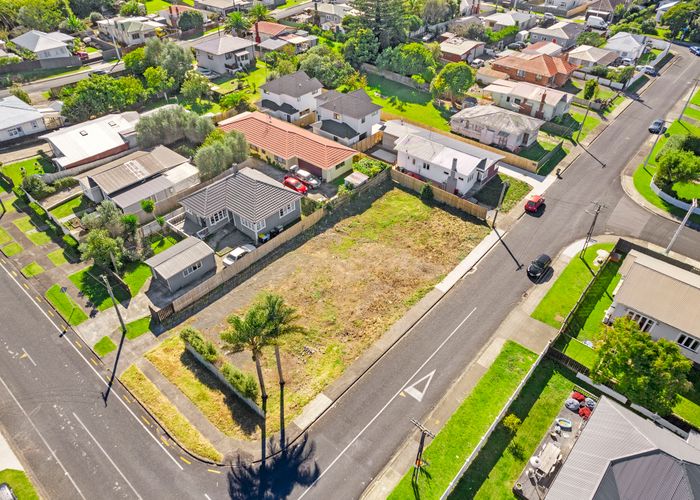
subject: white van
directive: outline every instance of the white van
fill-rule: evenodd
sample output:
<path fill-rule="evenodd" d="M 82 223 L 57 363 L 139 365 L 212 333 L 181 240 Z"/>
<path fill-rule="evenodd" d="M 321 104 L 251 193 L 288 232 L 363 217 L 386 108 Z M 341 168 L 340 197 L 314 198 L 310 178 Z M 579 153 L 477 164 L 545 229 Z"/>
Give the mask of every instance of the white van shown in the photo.
<path fill-rule="evenodd" d="M 589 16 L 586 21 L 586 25 L 592 28 L 599 29 L 603 30 L 608 28 L 608 24 L 602 17 L 596 16 Z"/>

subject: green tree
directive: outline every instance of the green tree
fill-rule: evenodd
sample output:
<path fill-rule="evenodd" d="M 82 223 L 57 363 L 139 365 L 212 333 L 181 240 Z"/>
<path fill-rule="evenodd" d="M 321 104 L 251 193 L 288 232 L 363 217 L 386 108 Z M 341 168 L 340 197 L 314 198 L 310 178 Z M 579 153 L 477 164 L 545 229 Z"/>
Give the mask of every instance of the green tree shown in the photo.
<path fill-rule="evenodd" d="M 22 6 L 18 9 L 16 16 L 16 21 L 21 25 L 27 28 L 46 32 L 50 32 L 56 30 L 61 22 L 66 18 L 67 14 L 64 10 L 62 1 L 56 0 L 34 0 L 32 1 L 23 2 Z"/>
<path fill-rule="evenodd" d="M 349 4 L 359 12 L 358 19 L 358 24 L 362 27 L 366 28 L 376 34 L 382 48 L 394 46 L 405 41 L 407 37 L 407 15 L 404 0 L 353 0 Z"/>
<path fill-rule="evenodd" d="M 124 66 L 126 70 L 130 73 L 134 75 L 139 76 L 143 74 L 146 68 L 145 49 L 142 47 L 140 47 L 123 56 L 123 60 Z"/>
<path fill-rule="evenodd" d="M 26 103 L 30 105 L 32 104 L 31 99 L 28 93 L 24 90 L 20 84 L 15 83 L 10 87 L 9 92 L 10 94 L 18 98 Z"/>
<path fill-rule="evenodd" d="M 211 119 L 188 111 L 181 106 L 172 106 L 157 111 L 147 116 L 142 116 L 136 126 L 137 141 L 140 147 L 146 148 L 161 144 L 169 144 L 184 139 L 191 143 L 198 145 L 215 129 Z"/>
<path fill-rule="evenodd" d="M 686 378 L 693 364 L 681 353 L 677 344 L 662 338 L 654 342 L 649 334 L 641 331 L 637 323 L 627 318 L 617 318 L 612 326 L 605 329 L 597 346 L 597 360 L 591 372 L 591 377 L 595 383 L 611 384 L 617 390 L 633 401 L 661 415 L 670 414 L 677 401 L 679 395 L 690 389 L 691 384 Z"/>
<path fill-rule="evenodd" d="M 159 66 L 166 70 L 169 76 L 174 79 L 174 87 L 179 88 L 182 84 L 188 71 L 192 70 L 193 56 L 189 48 L 180 46 L 169 40 L 165 42 L 155 37 L 151 37 L 146 43 L 144 54 L 145 67 L 155 66 Z"/>
<path fill-rule="evenodd" d="M 147 94 L 140 81 L 132 76 L 116 79 L 107 75 L 95 75 L 78 82 L 74 88 L 65 90 L 62 94 L 64 102 L 62 113 L 64 117 L 75 122 L 81 122 L 95 116 L 101 116 L 110 112 L 119 111 L 145 100 Z"/>
<path fill-rule="evenodd" d="M 241 91 L 237 92 L 232 92 L 226 95 L 219 100 L 219 104 L 221 108 L 226 110 L 235 108 L 238 112 L 242 112 L 248 110 L 249 106 L 249 97 L 247 93 Z"/>
<path fill-rule="evenodd" d="M 490 39 L 483 24 L 470 23 L 466 25 L 459 25 L 454 27 L 453 32 L 457 35 L 471 40 L 475 40 L 485 42 L 490 42 Z"/>
<path fill-rule="evenodd" d="M 341 55 L 324 45 L 317 45 L 300 56 L 300 65 L 299 69 L 303 71 L 312 78 L 315 77 L 322 83 L 324 87 L 333 89 L 348 82 L 355 75 L 355 71 Z"/>
<path fill-rule="evenodd" d="M 409 43 L 384 50 L 377 59 L 377 64 L 380 68 L 385 69 L 407 76 L 419 75 L 426 81 L 431 81 L 435 75 L 438 62 L 431 47 L 420 43 Z"/>
<path fill-rule="evenodd" d="M 194 102 L 203 97 L 208 96 L 210 89 L 209 80 L 198 72 L 192 70 L 188 72 L 180 90 L 183 96 L 187 101 Z"/>
<path fill-rule="evenodd" d="M 270 13 L 266 6 L 262 3 L 256 2 L 251 8 L 248 12 L 248 17 L 252 24 L 262 21 L 275 21 L 274 17 Z"/>
<path fill-rule="evenodd" d="M 103 200 L 97 207 L 95 211 L 84 215 L 81 220 L 81 224 L 86 230 L 91 231 L 100 229 L 107 230 L 111 237 L 117 237 L 123 235 L 125 228 L 122 219 L 123 214 L 111 200 Z"/>
<path fill-rule="evenodd" d="M 138 0 L 129 0 L 128 2 L 124 3 L 121 7 L 119 11 L 120 16 L 130 17 L 137 16 L 142 16 L 146 15 L 147 11 L 146 6 L 142 3 L 138 2 Z"/>
<path fill-rule="evenodd" d="M 423 7 L 422 18 L 428 25 L 431 25 L 443 22 L 449 19 L 451 15 L 451 11 L 449 3 L 447 0 L 426 0 Z"/>
<path fill-rule="evenodd" d="M 474 83 L 474 70 L 465 63 L 462 62 L 458 63 L 447 63 L 431 83 L 431 91 L 435 96 L 443 95 L 447 95 L 453 105 L 456 99 L 462 99 Z"/>
<path fill-rule="evenodd" d="M 243 15 L 243 13 L 239 11 L 236 11 L 229 14 L 226 19 L 224 25 L 224 29 L 226 33 L 234 34 L 237 36 L 241 37 L 245 36 L 246 32 L 251 28 L 251 23 L 249 19 Z"/>
<path fill-rule="evenodd" d="M 248 145 L 243 135 L 235 131 L 226 134 L 222 139 L 201 147 L 197 151 L 194 158 L 194 162 L 199 170 L 200 179 L 203 181 L 215 177 L 226 170 L 232 167 L 232 165 L 240 163 L 246 159 L 248 155 Z"/>
<path fill-rule="evenodd" d="M 152 214 L 154 212 L 155 208 L 155 202 L 151 199 L 143 199 L 140 204 L 141 208 L 144 212 L 148 214 Z"/>
<path fill-rule="evenodd" d="M 591 79 L 586 81 L 584 88 L 584 93 L 583 95 L 584 99 L 591 100 L 597 95 L 599 86 L 597 80 Z"/>
<path fill-rule="evenodd" d="M 358 68 L 364 63 L 373 63 L 377 58 L 379 51 L 379 41 L 373 32 L 365 28 L 360 28 L 353 33 L 346 41 L 344 47 L 344 54 L 345 58 L 353 67 Z"/>
<path fill-rule="evenodd" d="M 164 94 L 174 86 L 174 79 L 168 75 L 167 71 L 161 67 L 148 67 L 144 72 L 144 77 L 147 87 L 149 93 L 153 95 Z"/>
<path fill-rule="evenodd" d="M 70 12 L 67 17 L 59 24 L 59 28 L 64 31 L 71 33 L 81 33 L 86 29 L 86 25 L 84 21 L 79 18 L 72 12 Z"/>
<path fill-rule="evenodd" d="M 578 36 L 576 41 L 578 45 L 587 45 L 595 47 L 600 47 L 606 43 L 606 39 L 598 33 L 591 31 L 587 32 L 583 32 Z"/>
<path fill-rule="evenodd" d="M 662 19 L 663 23 L 667 25 L 673 38 L 677 38 L 681 31 L 690 25 L 697 15 L 697 6 L 690 2 L 682 2 L 672 7 L 664 14 Z"/>
<path fill-rule="evenodd" d="M 137 229 L 138 229 L 139 221 L 137 216 L 133 214 L 127 214 L 122 216 L 121 221 L 124 227 L 127 234 L 133 237 L 136 233 Z"/>
<path fill-rule="evenodd" d="M 425 203 L 431 203 L 434 199 L 434 193 L 431 185 L 427 183 L 425 183 L 421 188 L 420 192 L 420 196 L 421 200 Z"/>
<path fill-rule="evenodd" d="M 693 151 L 675 150 L 671 150 L 664 153 L 660 158 L 658 162 L 659 167 L 657 173 L 657 177 L 662 183 L 670 185 L 679 182 L 691 182 L 700 178 L 700 156 L 696 156 Z"/>
<path fill-rule="evenodd" d="M 203 26 L 204 22 L 204 18 L 200 11 L 194 10 L 185 10 L 180 16 L 178 23 L 178 28 L 183 31 L 196 30 L 201 30 Z"/>
<path fill-rule="evenodd" d="M 112 257 L 118 266 L 123 258 L 123 240 L 119 237 L 115 238 L 111 237 L 108 231 L 103 229 L 96 229 L 88 233 L 84 240 L 79 246 L 79 250 L 83 260 L 88 260 L 92 259 L 95 265 L 104 268 L 108 268 L 112 266 Z"/>

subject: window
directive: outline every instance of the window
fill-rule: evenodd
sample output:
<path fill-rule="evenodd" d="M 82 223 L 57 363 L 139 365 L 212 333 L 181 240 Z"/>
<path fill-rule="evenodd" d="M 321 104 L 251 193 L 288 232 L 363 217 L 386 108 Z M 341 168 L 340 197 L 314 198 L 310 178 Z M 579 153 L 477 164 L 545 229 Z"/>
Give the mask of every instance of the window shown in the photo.
<path fill-rule="evenodd" d="M 524 77 L 525 75 L 525 71 L 523 70 L 518 69 L 516 72 L 516 75 L 519 77 Z"/>
<path fill-rule="evenodd" d="M 412 158 L 412 164 L 415 165 L 416 163 L 416 162 L 415 158 Z"/>
<path fill-rule="evenodd" d="M 260 231 L 266 227 L 266 224 L 264 220 L 254 223 L 247 219 L 241 217 L 240 222 L 242 226 L 255 232 Z"/>
<path fill-rule="evenodd" d="M 214 59 L 212 55 L 211 54 L 207 54 L 207 58 L 208 60 L 212 60 Z"/>
<path fill-rule="evenodd" d="M 131 36 L 132 40 L 138 40 L 139 38 L 139 34 L 132 34 Z"/>
<path fill-rule="evenodd" d="M 202 264 L 202 262 L 200 261 L 184 269 L 182 273 L 184 277 L 186 277 L 190 274 L 201 268 Z"/>
<path fill-rule="evenodd" d="M 521 99 L 517 98 L 514 98 L 514 104 L 519 104 L 521 103 Z"/>
<path fill-rule="evenodd" d="M 638 323 L 640 328 L 643 332 L 650 332 L 650 331 L 656 323 L 655 321 L 642 315 L 642 314 L 635 312 L 637 311 L 630 310 L 627 314 L 628 318 Z"/>
<path fill-rule="evenodd" d="M 228 60 L 232 59 L 233 58 L 233 54 L 231 53 L 226 53 L 225 55 L 225 59 Z"/>
<path fill-rule="evenodd" d="M 361 120 L 361 124 L 362 122 L 364 125 L 366 118 L 363 117 Z"/>
<path fill-rule="evenodd" d="M 506 97 L 505 101 L 508 102 L 510 102 L 511 99 L 510 96 L 506 96 Z"/>
<path fill-rule="evenodd" d="M 543 78 L 541 74 L 537 74 L 536 76 L 536 80 L 541 80 Z"/>
<path fill-rule="evenodd" d="M 334 113 L 333 116 L 335 120 L 341 120 L 341 115 L 337 113 Z"/>
<path fill-rule="evenodd" d="M 677 339 L 677 343 L 682 347 L 692 351 L 697 352 L 700 345 L 700 340 L 685 334 L 681 334 Z"/>
<path fill-rule="evenodd" d="M 290 213 L 293 212 L 295 204 L 293 203 L 289 203 L 288 205 L 284 207 L 279 210 L 279 215 L 281 219 Z"/>
<path fill-rule="evenodd" d="M 426 170 L 429 170 L 430 169 L 430 165 L 429 164 L 424 162 L 422 168 Z"/>
<path fill-rule="evenodd" d="M 225 208 L 213 214 L 209 217 L 210 225 L 214 225 L 224 220 L 228 220 L 228 214 Z"/>

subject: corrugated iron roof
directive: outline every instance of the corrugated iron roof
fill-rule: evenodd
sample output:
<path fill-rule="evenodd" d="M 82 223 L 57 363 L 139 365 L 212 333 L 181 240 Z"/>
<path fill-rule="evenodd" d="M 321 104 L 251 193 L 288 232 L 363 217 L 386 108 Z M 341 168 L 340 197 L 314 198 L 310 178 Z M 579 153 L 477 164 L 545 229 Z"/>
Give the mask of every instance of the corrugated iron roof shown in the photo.
<path fill-rule="evenodd" d="M 203 241 L 195 237 L 189 237 L 145 261 L 145 263 L 157 272 L 161 276 L 167 280 L 181 272 L 188 267 L 214 254 L 214 251 Z"/>

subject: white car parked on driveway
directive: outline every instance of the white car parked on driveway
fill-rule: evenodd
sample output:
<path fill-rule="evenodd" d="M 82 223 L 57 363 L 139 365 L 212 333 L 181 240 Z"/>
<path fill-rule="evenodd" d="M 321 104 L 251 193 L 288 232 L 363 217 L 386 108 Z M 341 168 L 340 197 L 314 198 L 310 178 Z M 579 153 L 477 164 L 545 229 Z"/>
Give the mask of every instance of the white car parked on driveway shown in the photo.
<path fill-rule="evenodd" d="M 250 253 L 256 249 L 256 247 L 250 244 L 246 244 L 232 250 L 223 260 L 224 266 L 229 266 L 233 264 L 247 254 Z"/>

